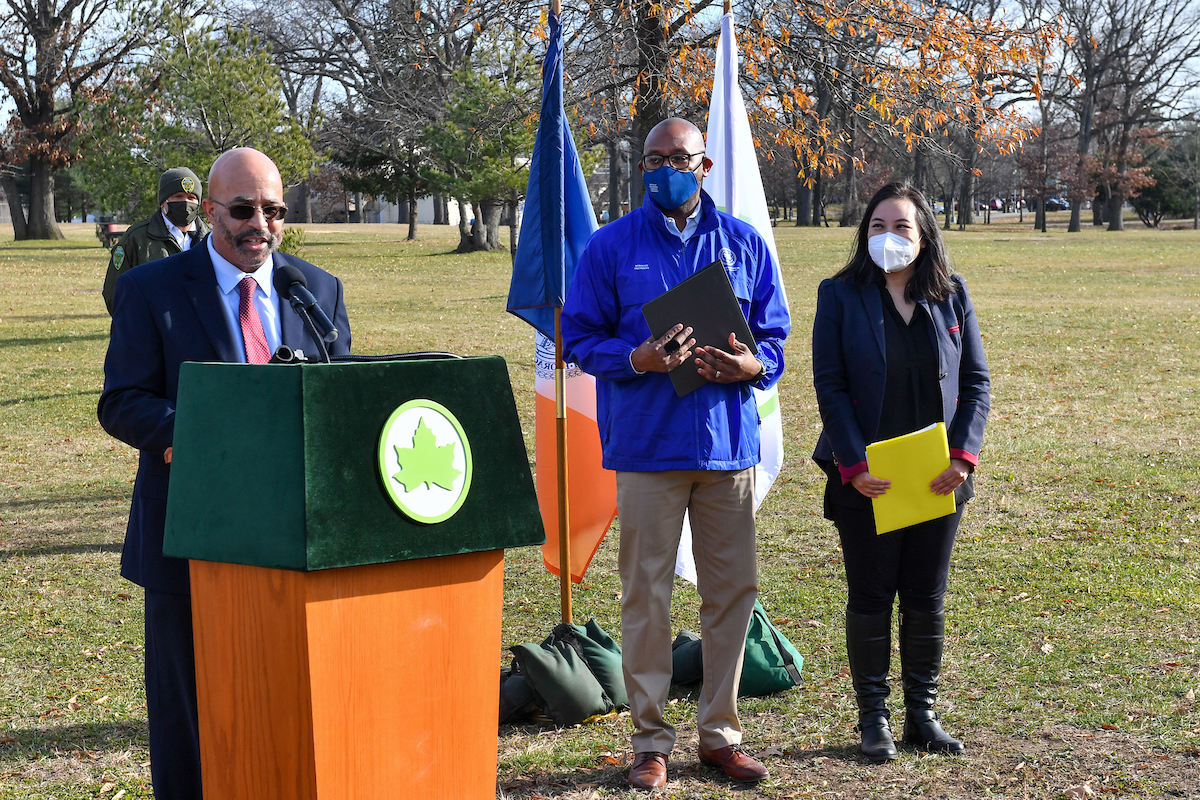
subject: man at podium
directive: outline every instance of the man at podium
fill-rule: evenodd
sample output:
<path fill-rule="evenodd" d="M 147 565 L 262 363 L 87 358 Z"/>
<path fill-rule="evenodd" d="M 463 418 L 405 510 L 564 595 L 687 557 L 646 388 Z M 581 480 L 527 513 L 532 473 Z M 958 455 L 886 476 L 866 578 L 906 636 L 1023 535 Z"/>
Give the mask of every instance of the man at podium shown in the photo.
<path fill-rule="evenodd" d="M 704 681 L 698 712 L 699 760 L 745 782 L 765 779 L 768 770 L 740 748 L 742 733 L 737 714 L 737 696 L 746 636 L 757 592 L 754 510 L 754 467 L 760 460 L 758 418 L 752 387 L 767 389 L 776 383 L 784 367 L 783 344 L 791 324 L 777 269 L 764 240 L 751 226 L 717 210 L 699 183 L 711 167 L 699 129 L 683 119 L 667 119 L 648 134 L 639 166 L 647 191 L 645 205 L 593 234 L 580 260 L 564 305 L 561 334 L 569 357 L 595 377 L 604 467 L 617 472 L 622 608 L 623 670 L 635 729 L 630 785 L 651 790 L 665 785 L 667 761 L 675 743 L 675 729 L 663 718 L 672 676 L 670 601 L 683 516 L 689 514 L 700 591 Z M 758 356 L 730 333 L 727 351 L 697 346 L 691 328 L 679 323 L 655 339 L 642 315 L 642 306 L 716 261 L 723 263 L 758 350 Z M 706 380 L 699 388 L 679 398 L 667 372 L 676 369 L 697 370 Z"/>
<path fill-rule="evenodd" d="M 179 369 L 184 361 L 265 363 L 280 344 L 312 354 L 320 351 L 316 341 L 272 286 L 274 268 L 291 265 L 305 276 L 307 287 L 340 335 L 327 347 L 332 354 L 348 354 L 350 334 L 341 281 L 313 265 L 277 252 L 286 213 L 280 172 L 266 155 L 246 147 L 224 152 L 212 166 L 204 209 L 214 232 L 187 252 L 131 269 L 115 281 L 110 342 L 104 366 L 104 387 L 98 406 L 98 419 L 108 433 L 141 451 L 121 563 L 121 576 L 145 588 L 145 671 L 152 783 L 157 800 L 200 800 L 202 796 L 188 561 L 165 557 L 162 553 Z M 230 413 L 270 414 L 270 409 L 255 408 L 254 398 L 231 398 Z"/>

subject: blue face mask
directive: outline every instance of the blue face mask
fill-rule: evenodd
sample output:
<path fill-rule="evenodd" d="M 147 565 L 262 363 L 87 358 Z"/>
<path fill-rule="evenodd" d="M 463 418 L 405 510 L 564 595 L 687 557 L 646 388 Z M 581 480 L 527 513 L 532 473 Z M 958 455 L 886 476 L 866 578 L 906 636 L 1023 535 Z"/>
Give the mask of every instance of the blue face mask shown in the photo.
<path fill-rule="evenodd" d="M 680 208 L 699 188 L 699 182 L 694 172 L 677 170 L 665 164 L 656 170 L 643 172 L 642 179 L 647 194 L 662 210 L 669 211 Z"/>

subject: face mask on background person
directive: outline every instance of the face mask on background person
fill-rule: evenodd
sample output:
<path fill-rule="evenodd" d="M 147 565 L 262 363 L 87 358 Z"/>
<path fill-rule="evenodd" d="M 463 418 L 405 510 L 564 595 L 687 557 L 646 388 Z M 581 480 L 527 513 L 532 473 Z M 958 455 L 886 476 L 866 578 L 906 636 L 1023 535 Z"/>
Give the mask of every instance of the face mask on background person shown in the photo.
<path fill-rule="evenodd" d="M 871 236 L 868 241 L 868 247 L 869 253 L 874 262 L 886 273 L 892 273 L 902 270 L 915 260 L 919 252 L 919 242 L 913 241 L 891 232 Z"/>
<path fill-rule="evenodd" d="M 167 201 L 167 208 L 165 215 L 171 222 L 179 228 L 183 228 L 191 224 L 197 219 L 200 209 L 200 204 L 195 201 L 189 200 L 185 201 Z"/>
<path fill-rule="evenodd" d="M 665 163 L 656 170 L 642 172 L 642 180 L 647 194 L 663 211 L 670 211 L 679 208 L 699 189 L 699 183 L 693 171 L 678 171 Z"/>

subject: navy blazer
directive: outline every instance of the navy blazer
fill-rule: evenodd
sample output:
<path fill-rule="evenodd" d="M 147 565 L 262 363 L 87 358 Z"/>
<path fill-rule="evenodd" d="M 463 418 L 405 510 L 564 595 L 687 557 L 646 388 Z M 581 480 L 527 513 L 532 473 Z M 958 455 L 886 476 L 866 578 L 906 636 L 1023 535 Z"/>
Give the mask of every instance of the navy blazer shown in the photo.
<path fill-rule="evenodd" d="M 814 460 L 837 463 L 844 482 L 866 469 L 866 446 L 875 440 L 882 411 L 886 377 L 886 356 L 883 303 L 877 285 L 860 288 L 845 279 L 825 279 L 819 287 L 812 339 L 814 386 L 824 427 L 813 454 Z M 929 314 L 939 365 L 939 385 L 951 456 L 977 465 L 990 403 L 990 380 L 976 316 L 964 282 L 955 275 L 958 291 L 942 301 L 917 301 Z"/>
<path fill-rule="evenodd" d="M 104 365 L 104 388 L 98 404 L 98 420 L 109 434 L 141 451 L 122 556 L 122 577 L 154 591 L 187 594 L 190 588 L 187 560 L 163 557 L 162 553 L 169 471 L 163 455 L 172 444 L 180 364 L 184 362 L 234 362 L 240 360 L 223 306 L 206 240 L 186 252 L 139 266 L 120 276 L 115 285 L 110 341 Z M 350 334 L 341 281 L 318 267 L 291 256 L 276 254 L 276 260 L 300 268 L 313 295 L 339 331 L 339 339 L 329 347 L 331 354 L 349 354 Z M 280 314 L 282 343 L 310 354 L 318 352 L 317 345 L 297 315 L 282 300 Z M 254 398 L 244 398 L 247 408 L 254 407 Z"/>

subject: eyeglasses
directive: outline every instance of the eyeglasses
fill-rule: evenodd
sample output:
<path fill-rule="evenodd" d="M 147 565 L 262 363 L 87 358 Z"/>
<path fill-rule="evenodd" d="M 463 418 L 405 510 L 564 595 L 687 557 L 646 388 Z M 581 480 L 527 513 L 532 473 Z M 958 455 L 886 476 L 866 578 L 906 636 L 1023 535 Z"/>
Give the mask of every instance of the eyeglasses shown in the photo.
<path fill-rule="evenodd" d="M 679 171 L 688 171 L 692 169 L 691 165 L 693 157 L 705 155 L 705 150 L 689 154 L 683 153 L 666 156 L 654 154 L 644 155 L 641 161 L 642 168 L 646 171 L 653 171 L 658 169 L 665 163 Z"/>
<path fill-rule="evenodd" d="M 247 203 L 237 203 L 228 205 L 214 199 L 211 201 L 225 207 L 233 219 L 243 221 L 251 219 L 257 210 L 261 209 L 264 219 L 269 222 L 283 219 L 289 210 L 286 205 L 277 205 L 265 204 L 261 206 Z"/>

